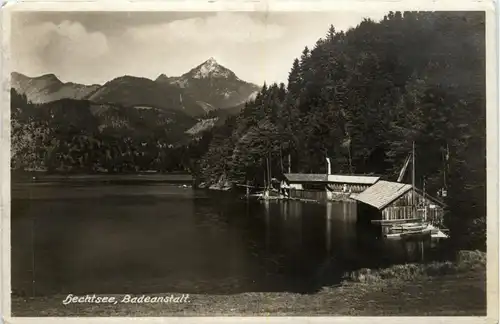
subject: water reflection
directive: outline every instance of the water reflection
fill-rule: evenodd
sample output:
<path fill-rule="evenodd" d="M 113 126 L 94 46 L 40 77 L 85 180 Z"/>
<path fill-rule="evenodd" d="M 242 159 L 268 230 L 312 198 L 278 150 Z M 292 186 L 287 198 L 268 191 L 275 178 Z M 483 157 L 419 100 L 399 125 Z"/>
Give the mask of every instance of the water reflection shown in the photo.
<path fill-rule="evenodd" d="M 326 208 L 326 239 L 327 237 L 326 242 L 327 255 L 330 255 L 331 249 L 332 239 L 331 241 L 332 223 L 332 205 L 331 203 L 327 203 Z"/>
<path fill-rule="evenodd" d="M 435 257 L 433 253 L 429 253 L 428 257 L 431 257 L 426 259 L 426 251 L 432 251 L 435 247 L 430 239 L 425 239 L 421 240 L 384 240 L 384 248 L 391 257 L 391 262 L 394 263 L 419 262 L 431 261 L 433 257 Z"/>
<path fill-rule="evenodd" d="M 294 201 L 281 202 L 248 200 L 228 195 L 187 190 L 173 186 L 144 185 L 118 186 L 52 187 L 46 190 L 40 186 L 28 187 L 13 192 L 11 229 L 12 237 L 12 284 L 15 292 L 31 296 L 33 287 L 40 296 L 61 293 L 137 293 L 160 292 L 215 293 L 236 293 L 248 291 L 278 291 L 311 292 L 325 285 L 339 282 L 344 272 L 363 267 L 379 267 L 396 263 L 429 260 L 435 257 L 430 242 L 408 242 L 379 240 L 371 231 L 358 227 L 356 205 L 352 203 L 311 204 Z M 36 267 L 36 281 L 33 286 L 33 259 Z"/>
<path fill-rule="evenodd" d="M 270 249 L 271 235 L 271 228 L 270 217 L 271 219 L 270 210 L 270 202 L 267 200 L 263 202 L 264 206 L 265 214 L 265 221 L 266 227 L 265 225 L 266 235 L 265 240 L 266 250 L 270 251 L 268 250 Z"/>

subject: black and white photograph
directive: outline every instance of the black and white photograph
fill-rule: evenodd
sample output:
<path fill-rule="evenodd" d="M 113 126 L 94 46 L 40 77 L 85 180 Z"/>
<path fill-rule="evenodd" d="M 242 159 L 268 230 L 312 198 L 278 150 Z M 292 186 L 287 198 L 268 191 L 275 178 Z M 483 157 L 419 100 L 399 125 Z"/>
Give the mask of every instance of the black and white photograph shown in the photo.
<path fill-rule="evenodd" d="M 380 10 L 254 11 L 10 11 L 9 47 L 10 135 L 10 215 L 1 214 L 10 219 L 9 276 L 10 317 L 354 316 L 452 316 L 487 317 L 487 293 L 498 294 L 498 287 L 489 287 L 487 279 L 488 249 L 487 186 L 498 180 L 487 174 L 487 136 L 488 111 L 487 96 L 487 11 L 390 11 L 379 5 Z"/>

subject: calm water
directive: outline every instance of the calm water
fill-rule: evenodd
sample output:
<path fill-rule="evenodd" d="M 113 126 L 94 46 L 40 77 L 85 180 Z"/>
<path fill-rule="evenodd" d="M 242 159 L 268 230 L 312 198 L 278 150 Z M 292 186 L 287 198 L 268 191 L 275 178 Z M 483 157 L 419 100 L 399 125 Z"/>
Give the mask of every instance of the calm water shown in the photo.
<path fill-rule="evenodd" d="M 194 190 L 176 185 L 143 183 L 131 185 L 103 184 L 19 183 L 12 186 L 12 217 L 11 226 L 12 248 L 12 286 L 14 293 L 28 296 L 73 293 L 140 293 L 169 292 L 226 294 L 253 291 L 275 291 L 312 292 L 325 285 L 339 283 L 344 272 L 362 267 L 371 267 L 434 258 L 436 253 L 427 243 L 378 240 L 374 232 L 358 227 L 355 203 L 316 204 L 295 202 L 265 202 L 251 201 L 226 194 Z"/>

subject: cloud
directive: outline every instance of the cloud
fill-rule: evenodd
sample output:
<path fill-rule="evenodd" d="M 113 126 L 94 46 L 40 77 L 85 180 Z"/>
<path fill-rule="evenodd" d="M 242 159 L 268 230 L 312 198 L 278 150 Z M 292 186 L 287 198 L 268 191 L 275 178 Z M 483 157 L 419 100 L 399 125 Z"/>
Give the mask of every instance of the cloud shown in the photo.
<path fill-rule="evenodd" d="M 13 21 L 15 34 L 13 39 L 12 58 L 14 70 L 33 76 L 52 72 L 65 81 L 84 83 L 102 83 L 126 74 L 155 79 L 161 73 L 173 76 L 181 75 L 210 57 L 214 57 L 223 65 L 235 72 L 241 79 L 259 84 L 286 81 L 294 58 L 299 57 L 305 45 L 312 47 L 319 38 L 325 36 L 331 23 L 339 30 L 355 26 L 365 17 L 378 18 L 381 13 L 323 12 L 207 12 L 187 14 L 177 12 L 162 13 L 161 17 L 147 12 L 137 13 L 81 13 L 71 16 L 61 13 L 44 19 L 36 15 L 20 15 Z"/>
<path fill-rule="evenodd" d="M 172 43 L 183 42 L 202 45 L 215 42 L 252 43 L 278 39 L 285 34 L 285 28 L 279 25 L 266 23 L 258 20 L 253 19 L 247 15 L 227 12 L 220 12 L 215 15 L 205 18 L 193 18 L 173 21 L 168 23 L 130 28 L 126 34 L 136 41 L 141 42 L 149 42 L 153 39 L 162 43 Z"/>
<path fill-rule="evenodd" d="M 57 72 L 68 68 L 73 64 L 86 64 L 92 62 L 106 54 L 109 50 L 107 38 L 102 32 L 88 32 L 83 25 L 77 22 L 67 21 L 63 21 L 58 24 L 47 22 L 35 25 L 19 26 L 13 34 L 12 44 L 14 54 L 12 58 L 15 67 L 25 70 L 34 70 L 34 73 Z"/>

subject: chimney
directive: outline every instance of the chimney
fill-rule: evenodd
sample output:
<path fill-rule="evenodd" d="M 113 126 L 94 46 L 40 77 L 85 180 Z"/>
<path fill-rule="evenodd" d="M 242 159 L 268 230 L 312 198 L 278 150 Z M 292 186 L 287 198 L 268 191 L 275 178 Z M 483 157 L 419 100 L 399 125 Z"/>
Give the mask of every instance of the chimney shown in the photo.
<path fill-rule="evenodd" d="M 331 173 L 331 167 L 330 158 L 326 157 L 327 165 L 327 175 L 330 175 Z"/>

